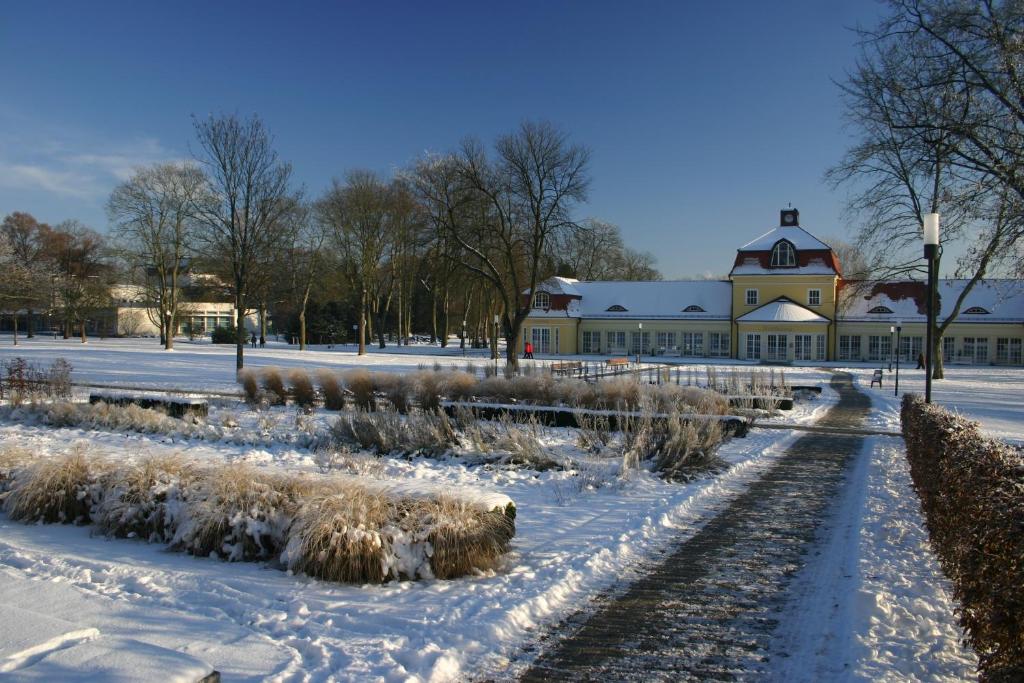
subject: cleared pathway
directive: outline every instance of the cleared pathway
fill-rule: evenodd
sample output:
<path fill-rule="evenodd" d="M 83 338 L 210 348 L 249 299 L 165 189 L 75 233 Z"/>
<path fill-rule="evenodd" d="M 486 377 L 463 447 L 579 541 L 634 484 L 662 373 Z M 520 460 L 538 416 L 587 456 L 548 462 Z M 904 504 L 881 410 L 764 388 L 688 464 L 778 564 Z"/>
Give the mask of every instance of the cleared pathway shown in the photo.
<path fill-rule="evenodd" d="M 567 638 L 552 642 L 520 680 L 525 681 L 572 680 L 576 681 L 735 680 L 754 676 L 765 668 L 767 649 L 789 578 L 802 564 L 801 557 L 815 540 L 815 533 L 839 487 L 850 462 L 862 447 L 863 436 L 853 433 L 810 433 L 794 442 L 781 459 L 763 476 L 689 540 L 674 548 L 665 560 L 621 595 L 607 601 Z M 857 430 L 870 407 L 870 399 L 853 385 L 849 373 L 835 373 L 831 382 L 841 398 L 818 423 L 818 427 Z"/>

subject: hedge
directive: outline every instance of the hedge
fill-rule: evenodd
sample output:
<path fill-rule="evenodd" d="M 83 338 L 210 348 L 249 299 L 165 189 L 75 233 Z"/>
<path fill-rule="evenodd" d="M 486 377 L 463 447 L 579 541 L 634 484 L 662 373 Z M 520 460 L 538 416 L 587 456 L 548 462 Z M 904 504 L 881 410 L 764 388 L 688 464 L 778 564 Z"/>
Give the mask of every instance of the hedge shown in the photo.
<path fill-rule="evenodd" d="M 933 404 L 926 404 L 919 396 L 907 394 L 903 399 L 901 414 L 903 433 L 914 486 L 921 500 L 931 541 L 946 575 L 953 581 L 961 623 L 969 642 L 979 655 L 979 672 L 981 681 L 1024 681 L 1024 450 L 982 436 L 977 423 L 969 421 Z"/>

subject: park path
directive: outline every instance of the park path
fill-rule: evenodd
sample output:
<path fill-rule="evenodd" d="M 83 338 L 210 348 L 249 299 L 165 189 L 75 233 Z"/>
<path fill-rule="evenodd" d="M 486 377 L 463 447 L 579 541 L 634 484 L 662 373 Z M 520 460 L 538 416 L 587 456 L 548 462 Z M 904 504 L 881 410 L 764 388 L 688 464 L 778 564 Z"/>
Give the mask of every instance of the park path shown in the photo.
<path fill-rule="evenodd" d="M 788 580 L 803 564 L 802 556 L 815 541 L 816 531 L 837 496 L 850 462 L 862 449 L 863 435 L 844 433 L 810 433 L 797 439 L 773 467 L 691 538 L 670 551 L 666 559 L 619 596 L 607 599 L 569 638 L 551 642 L 520 680 L 526 682 L 561 680 L 585 681 L 736 680 L 764 670 L 776 616 L 784 601 Z M 839 394 L 839 402 L 817 423 L 819 427 L 857 429 L 870 408 L 870 399 L 855 386 L 849 373 L 834 373 L 831 384 Z"/>

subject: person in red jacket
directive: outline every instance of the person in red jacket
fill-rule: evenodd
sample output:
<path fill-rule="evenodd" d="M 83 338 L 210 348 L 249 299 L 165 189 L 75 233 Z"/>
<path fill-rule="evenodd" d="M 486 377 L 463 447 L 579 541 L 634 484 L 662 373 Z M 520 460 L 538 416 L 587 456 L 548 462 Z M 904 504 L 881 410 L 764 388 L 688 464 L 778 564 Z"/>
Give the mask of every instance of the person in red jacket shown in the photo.
<path fill-rule="evenodd" d="M 533 347 L 532 343 L 528 341 L 525 346 L 525 351 L 524 358 L 529 359 L 534 359 L 533 352 Z"/>

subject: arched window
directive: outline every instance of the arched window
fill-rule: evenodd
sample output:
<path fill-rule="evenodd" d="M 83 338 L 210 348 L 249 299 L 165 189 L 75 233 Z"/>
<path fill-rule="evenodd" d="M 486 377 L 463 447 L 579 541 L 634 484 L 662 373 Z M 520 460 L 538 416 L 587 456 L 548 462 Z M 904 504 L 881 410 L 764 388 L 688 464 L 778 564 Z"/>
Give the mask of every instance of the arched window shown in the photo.
<path fill-rule="evenodd" d="M 534 294 L 533 309 L 550 309 L 551 302 L 549 293 L 543 291 L 539 291 Z"/>
<path fill-rule="evenodd" d="M 628 310 L 624 307 L 616 304 L 617 305 L 613 305 L 606 309 L 607 312 L 625 312 Z"/>
<path fill-rule="evenodd" d="M 965 314 L 989 314 L 989 311 L 982 307 L 975 306 L 969 308 L 964 311 Z"/>
<path fill-rule="evenodd" d="M 692 313 L 701 312 L 707 312 L 701 306 L 697 305 L 688 305 L 682 312 L 694 312 Z"/>
<path fill-rule="evenodd" d="M 775 244 L 772 250 L 771 267 L 793 267 L 797 265 L 795 252 L 792 245 L 787 241 L 781 240 Z"/>
<path fill-rule="evenodd" d="M 876 306 L 868 311 L 869 314 L 890 314 L 894 312 L 886 306 Z"/>

